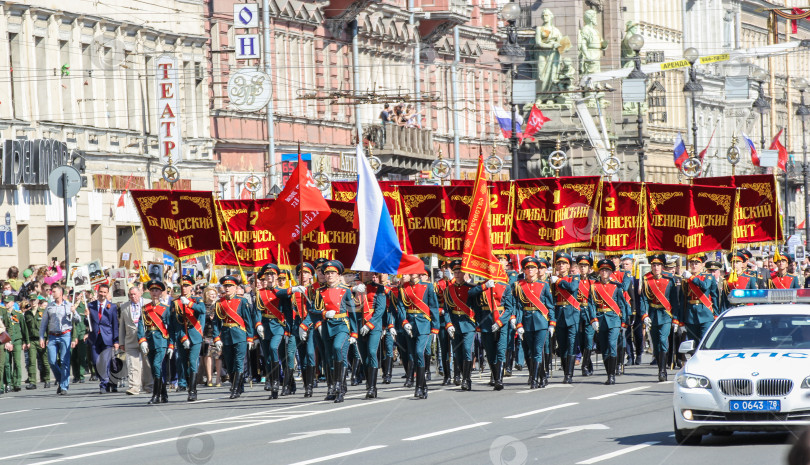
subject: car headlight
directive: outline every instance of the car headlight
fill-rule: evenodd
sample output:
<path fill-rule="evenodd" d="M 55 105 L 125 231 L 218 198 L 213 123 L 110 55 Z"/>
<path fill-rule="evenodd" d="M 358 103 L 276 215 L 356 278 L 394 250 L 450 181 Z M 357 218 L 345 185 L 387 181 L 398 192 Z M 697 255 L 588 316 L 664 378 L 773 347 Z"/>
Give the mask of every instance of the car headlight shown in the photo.
<path fill-rule="evenodd" d="M 810 376 L 808 376 L 802 382 L 800 387 L 803 389 L 810 389 Z"/>
<path fill-rule="evenodd" d="M 684 373 L 677 376 L 676 379 L 677 383 L 682 387 L 687 388 L 696 388 L 711 389 L 711 384 L 708 378 L 702 376 Z"/>

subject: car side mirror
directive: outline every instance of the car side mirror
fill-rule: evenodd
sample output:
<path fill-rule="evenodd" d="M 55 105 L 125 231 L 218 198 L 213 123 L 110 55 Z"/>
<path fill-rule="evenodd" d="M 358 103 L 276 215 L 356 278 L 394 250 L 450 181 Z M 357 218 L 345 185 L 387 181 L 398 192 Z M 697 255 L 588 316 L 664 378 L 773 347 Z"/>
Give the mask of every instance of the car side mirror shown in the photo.
<path fill-rule="evenodd" d="M 682 354 L 692 354 L 696 349 L 696 341 L 692 340 L 688 340 L 681 343 L 679 347 L 678 352 Z"/>

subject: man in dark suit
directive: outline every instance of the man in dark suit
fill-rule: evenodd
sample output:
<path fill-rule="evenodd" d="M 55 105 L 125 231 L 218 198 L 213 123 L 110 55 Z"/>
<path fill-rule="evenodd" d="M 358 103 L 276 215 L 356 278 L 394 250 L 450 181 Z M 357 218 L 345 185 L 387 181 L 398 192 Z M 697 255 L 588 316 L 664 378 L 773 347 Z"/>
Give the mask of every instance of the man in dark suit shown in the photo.
<path fill-rule="evenodd" d="M 100 284 L 97 293 L 98 298 L 87 306 L 87 315 L 90 321 L 89 342 L 93 364 L 97 366 L 99 378 L 99 393 L 112 392 L 117 392 L 117 385 L 109 383 L 109 363 L 103 363 L 99 368 L 98 359 L 106 349 L 111 349 L 105 356 L 110 358 L 119 347 L 119 334 L 118 311 L 117 305 L 108 300 L 109 288 L 108 284 Z"/>

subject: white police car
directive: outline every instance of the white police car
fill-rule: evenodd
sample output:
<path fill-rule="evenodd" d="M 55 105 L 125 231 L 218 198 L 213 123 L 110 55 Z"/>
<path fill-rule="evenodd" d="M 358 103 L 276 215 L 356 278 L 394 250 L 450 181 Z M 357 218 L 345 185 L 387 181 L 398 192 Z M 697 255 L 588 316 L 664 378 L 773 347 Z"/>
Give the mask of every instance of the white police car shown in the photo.
<path fill-rule="evenodd" d="M 766 304 L 736 307 L 722 314 L 715 322 L 700 342 L 688 341 L 681 344 L 679 352 L 693 354 L 676 376 L 673 396 L 675 438 L 679 444 L 698 444 L 705 433 L 730 434 L 736 431 L 784 431 L 810 425 L 810 304 L 810 289 L 788 290 L 733 290 L 729 300 L 736 303 L 759 303 Z"/>

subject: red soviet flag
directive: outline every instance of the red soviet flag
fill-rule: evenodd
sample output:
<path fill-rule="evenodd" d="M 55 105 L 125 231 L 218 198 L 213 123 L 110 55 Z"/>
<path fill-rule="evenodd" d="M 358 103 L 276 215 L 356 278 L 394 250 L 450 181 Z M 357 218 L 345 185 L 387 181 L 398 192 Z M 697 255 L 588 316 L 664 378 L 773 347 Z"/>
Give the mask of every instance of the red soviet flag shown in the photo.
<path fill-rule="evenodd" d="M 305 163 L 302 163 L 299 151 L 297 165 L 279 196 L 273 203 L 265 214 L 273 219 L 268 225 L 277 242 L 287 248 L 290 243 L 296 241 L 319 226 L 332 211 L 317 186 Z"/>
<path fill-rule="evenodd" d="M 540 130 L 545 123 L 552 120 L 544 115 L 540 109 L 533 105 L 527 123 L 526 127 L 523 133 L 520 137 L 521 144 L 524 138 L 531 137 L 539 130 Z"/>
<path fill-rule="evenodd" d="M 785 172 L 788 159 L 788 154 L 786 149 L 779 140 L 784 130 L 784 128 L 779 131 L 779 132 L 774 138 L 769 149 L 778 151 L 778 162 L 777 166 Z"/>
<path fill-rule="evenodd" d="M 461 271 L 477 276 L 501 282 L 507 282 L 507 277 L 504 269 L 492 250 L 490 215 L 490 198 L 483 161 L 483 155 L 479 153 L 479 161 L 473 193 L 473 197 L 463 244 L 462 261 Z"/>

